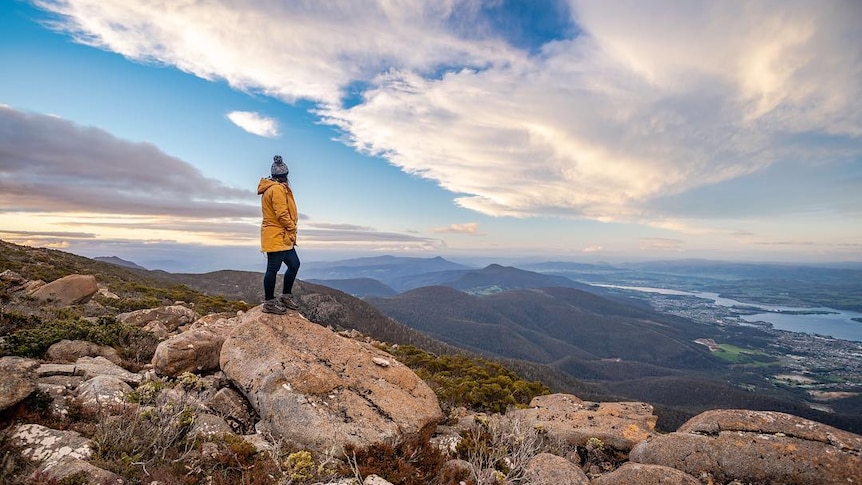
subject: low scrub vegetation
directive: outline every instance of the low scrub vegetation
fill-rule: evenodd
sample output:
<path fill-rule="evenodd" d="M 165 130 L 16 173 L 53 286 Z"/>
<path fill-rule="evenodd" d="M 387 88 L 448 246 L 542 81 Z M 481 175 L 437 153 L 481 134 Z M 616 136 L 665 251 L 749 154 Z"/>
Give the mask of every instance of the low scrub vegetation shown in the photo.
<path fill-rule="evenodd" d="M 125 312 L 173 304 L 176 300 L 192 304 L 196 311 L 201 314 L 221 312 L 234 312 L 248 309 L 249 305 L 241 301 L 229 300 L 221 296 L 206 295 L 191 289 L 184 285 L 157 286 L 141 283 L 124 281 L 116 283 L 111 286 L 111 291 L 117 294 L 121 298 L 115 299 L 97 295 L 94 300 L 106 307 L 114 309 L 119 312 Z"/>
<path fill-rule="evenodd" d="M 539 381 L 525 381 L 513 372 L 496 362 L 481 358 L 462 355 L 446 355 L 436 356 L 412 346 L 402 345 L 385 349 L 409 367 L 432 388 L 437 395 L 444 413 L 459 406 L 482 412 L 503 412 L 510 407 L 527 406 L 534 396 L 549 394 L 550 390 Z"/>
<path fill-rule="evenodd" d="M 134 369 L 150 362 L 158 342 L 154 335 L 138 328 L 120 323 L 115 318 L 104 316 L 94 320 L 84 318 L 70 310 L 57 310 L 53 317 L 41 317 L 35 314 L 10 313 L 0 312 L 0 326 L 7 331 L 0 345 L 0 356 L 9 355 L 27 357 L 41 357 L 51 345 L 62 340 L 84 340 L 100 345 L 106 345 L 115 348 L 121 357 Z"/>

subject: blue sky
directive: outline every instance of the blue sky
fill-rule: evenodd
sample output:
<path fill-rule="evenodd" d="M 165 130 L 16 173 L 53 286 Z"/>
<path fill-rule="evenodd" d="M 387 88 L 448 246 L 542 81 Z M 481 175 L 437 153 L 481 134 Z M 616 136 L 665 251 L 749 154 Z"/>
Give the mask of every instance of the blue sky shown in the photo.
<path fill-rule="evenodd" d="M 731 1 L 359 1 L 343 2 L 47 0 L 0 3 L 0 238 L 17 243 L 58 248 L 92 257 L 116 255 L 151 268 L 194 272 L 227 268 L 260 270 L 258 197 L 253 192 L 275 153 L 286 158 L 301 215 L 298 251 L 305 261 L 383 254 L 509 261 L 520 259 L 595 261 L 695 258 L 758 261 L 862 261 L 862 4 L 857 2 Z"/>

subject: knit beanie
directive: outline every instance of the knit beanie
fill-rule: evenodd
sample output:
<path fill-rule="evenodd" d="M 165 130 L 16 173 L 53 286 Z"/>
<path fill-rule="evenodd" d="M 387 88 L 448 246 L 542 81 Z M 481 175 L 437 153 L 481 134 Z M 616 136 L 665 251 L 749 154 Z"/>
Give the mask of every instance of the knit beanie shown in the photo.
<path fill-rule="evenodd" d="M 287 166 L 280 155 L 275 155 L 273 158 L 273 163 L 271 166 L 271 174 L 273 177 L 278 176 L 288 176 L 289 170 Z"/>

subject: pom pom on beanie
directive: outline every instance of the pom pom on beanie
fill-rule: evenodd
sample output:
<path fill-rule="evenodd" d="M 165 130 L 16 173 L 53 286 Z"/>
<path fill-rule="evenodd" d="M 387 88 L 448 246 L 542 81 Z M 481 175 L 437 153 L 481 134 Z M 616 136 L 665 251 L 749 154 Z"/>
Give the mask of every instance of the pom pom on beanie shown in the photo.
<path fill-rule="evenodd" d="M 278 176 L 288 176 L 289 170 L 287 166 L 280 155 L 275 155 L 273 158 L 273 163 L 271 167 L 271 174 L 273 177 Z"/>

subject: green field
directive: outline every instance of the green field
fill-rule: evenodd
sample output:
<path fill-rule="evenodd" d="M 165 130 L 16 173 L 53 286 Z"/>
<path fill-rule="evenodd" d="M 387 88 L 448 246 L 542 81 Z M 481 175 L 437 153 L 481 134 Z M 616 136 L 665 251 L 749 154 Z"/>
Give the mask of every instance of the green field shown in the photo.
<path fill-rule="evenodd" d="M 731 363 L 743 364 L 756 363 L 764 365 L 768 364 L 757 356 L 761 356 L 765 357 L 769 356 L 765 352 L 757 350 L 744 348 L 728 344 L 719 344 L 719 349 L 711 354 Z"/>

